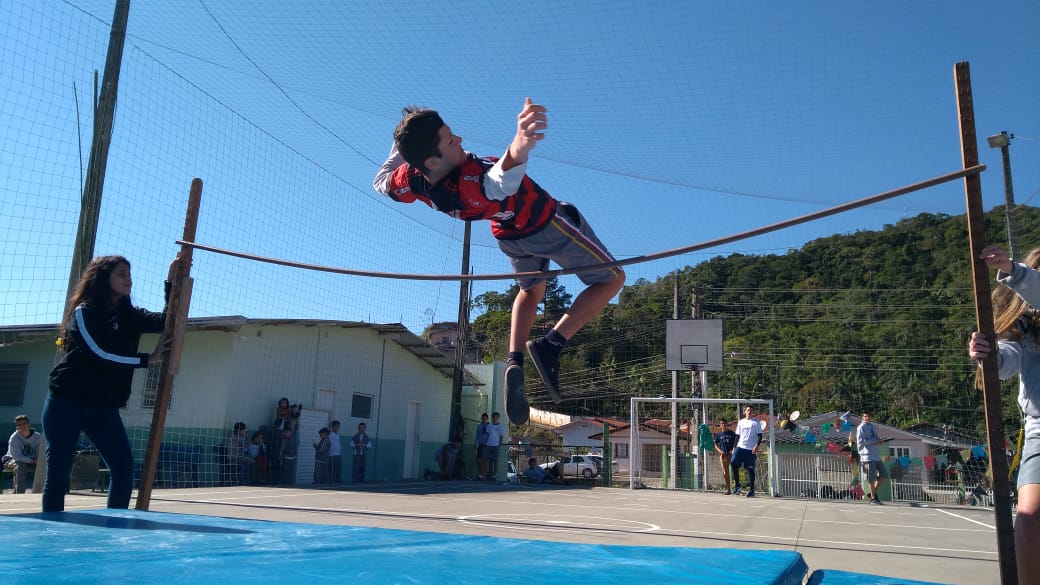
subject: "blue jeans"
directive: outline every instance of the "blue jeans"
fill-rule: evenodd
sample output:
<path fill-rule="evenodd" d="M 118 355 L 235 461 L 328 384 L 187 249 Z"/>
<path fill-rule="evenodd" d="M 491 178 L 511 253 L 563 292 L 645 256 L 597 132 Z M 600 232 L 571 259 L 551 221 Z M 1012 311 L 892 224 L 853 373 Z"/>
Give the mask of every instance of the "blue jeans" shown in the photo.
<path fill-rule="evenodd" d="M 42 503 L 43 512 L 63 511 L 65 495 L 68 491 L 77 442 L 81 431 L 85 433 L 95 445 L 110 471 L 110 481 L 107 503 L 108 508 L 128 508 L 133 486 L 133 455 L 127 434 L 117 408 L 95 407 L 48 393 L 43 409 L 42 418 L 47 440 L 46 462 L 47 474 L 43 490 Z"/>

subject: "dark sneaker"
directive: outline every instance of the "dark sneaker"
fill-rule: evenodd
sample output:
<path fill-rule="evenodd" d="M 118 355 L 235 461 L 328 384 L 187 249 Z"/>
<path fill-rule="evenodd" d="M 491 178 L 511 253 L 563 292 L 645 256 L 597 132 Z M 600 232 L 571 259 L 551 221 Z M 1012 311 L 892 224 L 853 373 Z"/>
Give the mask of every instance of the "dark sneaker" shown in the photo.
<path fill-rule="evenodd" d="M 738 486 L 733 490 L 732 494 L 735 495 L 739 496 L 743 494 L 742 488 Z"/>
<path fill-rule="evenodd" d="M 746 495 L 747 498 L 752 498 L 756 497 L 756 495 L 754 491 L 749 491 Z"/>
<path fill-rule="evenodd" d="M 524 375 L 523 368 L 512 361 L 508 361 L 505 373 L 505 402 L 507 415 L 511 423 L 518 426 L 526 424 L 529 418 L 530 408 L 525 394 Z"/>
<path fill-rule="evenodd" d="M 560 393 L 558 380 L 559 366 L 559 358 L 551 352 L 546 350 L 544 346 L 547 342 L 541 339 L 535 341 L 527 341 L 526 347 L 536 369 L 544 384 L 547 393 L 552 401 L 557 404 L 563 401 Z"/>
<path fill-rule="evenodd" d="M 729 490 L 727 490 L 723 492 L 722 491 L 723 495 L 731 495 L 732 492 Z"/>
<path fill-rule="evenodd" d="M 874 498 L 870 500 L 870 504 L 875 505 L 883 505 L 881 501 L 877 498 Z"/>

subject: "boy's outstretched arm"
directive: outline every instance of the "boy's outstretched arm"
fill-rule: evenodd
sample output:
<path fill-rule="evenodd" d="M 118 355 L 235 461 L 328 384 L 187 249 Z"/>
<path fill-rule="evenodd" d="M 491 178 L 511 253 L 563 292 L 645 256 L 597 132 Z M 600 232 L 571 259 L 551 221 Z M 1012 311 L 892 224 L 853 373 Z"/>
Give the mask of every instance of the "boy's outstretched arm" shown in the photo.
<path fill-rule="evenodd" d="M 547 110 L 543 105 L 532 103 L 531 98 L 527 97 L 523 108 L 517 117 L 517 131 L 501 162 L 502 169 L 506 171 L 527 162 L 529 153 L 545 136 L 543 131 L 547 128 Z"/>
<path fill-rule="evenodd" d="M 383 195 L 390 196 L 390 191 L 389 184 L 391 176 L 398 167 L 405 162 L 403 158 L 398 151 L 395 143 L 392 147 L 387 159 L 381 166 L 373 180 L 373 187 L 375 191 Z"/>

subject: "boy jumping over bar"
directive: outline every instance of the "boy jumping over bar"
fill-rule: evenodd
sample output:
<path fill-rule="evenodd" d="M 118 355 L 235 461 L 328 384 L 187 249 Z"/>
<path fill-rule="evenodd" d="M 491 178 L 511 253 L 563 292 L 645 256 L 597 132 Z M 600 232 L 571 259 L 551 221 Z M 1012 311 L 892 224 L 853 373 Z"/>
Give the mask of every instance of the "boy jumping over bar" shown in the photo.
<path fill-rule="evenodd" d="M 550 258 L 566 270 L 614 260 L 574 205 L 555 199 L 526 174 L 529 153 L 543 137 L 547 124 L 546 108 L 526 98 L 522 111 L 517 116 L 517 132 L 502 158 L 476 156 L 462 148 L 462 138 L 452 133 L 435 110 L 408 107 L 394 132 L 394 146 L 372 182 L 376 191 L 404 204 L 418 201 L 460 220 L 491 220 L 491 231 L 516 272 L 547 271 Z M 619 267 L 577 273 L 587 287 L 577 296 L 569 310 L 542 339 L 527 340 L 546 289 L 545 277 L 526 277 L 517 279 L 520 291 L 513 303 L 508 361 L 505 376 L 507 414 L 514 425 L 527 423 L 530 408 L 525 395 L 522 348 L 526 348 L 550 398 L 557 404 L 562 400 L 558 382 L 559 356 L 567 341 L 600 311 L 623 286 L 625 275 Z"/>

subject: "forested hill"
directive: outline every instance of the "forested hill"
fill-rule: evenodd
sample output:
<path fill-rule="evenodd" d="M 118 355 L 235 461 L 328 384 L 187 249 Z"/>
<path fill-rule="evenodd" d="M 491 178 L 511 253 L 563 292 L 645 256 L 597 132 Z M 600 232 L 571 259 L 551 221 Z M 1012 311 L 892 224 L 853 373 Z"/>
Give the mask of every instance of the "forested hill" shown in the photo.
<path fill-rule="evenodd" d="M 878 230 L 821 238 L 782 255 L 730 255 L 678 270 L 680 318 L 689 318 L 695 302 L 702 318 L 722 318 L 725 338 L 725 371 L 709 374 L 709 395 L 775 398 L 783 410 L 799 409 L 804 413 L 871 408 L 877 419 L 893 425 L 927 421 L 978 433 L 984 423 L 980 395 L 973 387 L 974 366 L 966 357 L 966 341 L 975 323 L 966 216 L 922 214 Z M 671 375 L 663 369 L 664 321 L 672 317 L 675 272 L 652 282 L 640 279 L 627 285 L 618 300 L 573 339 L 560 372 L 566 401 L 554 409 L 607 416 L 627 416 L 628 396 L 670 394 Z M 503 357 L 508 333 L 508 304 L 516 290 L 479 296 L 476 304 L 485 311 L 473 324 L 474 339 L 497 357 Z M 1040 209 L 1022 206 L 1015 211 L 1020 255 L 1040 244 Z M 990 242 L 1007 242 L 1002 206 L 987 213 L 986 234 Z M 535 329 L 548 327 L 570 296 L 558 287 L 548 298 L 545 318 Z M 1005 423 L 1018 428 L 1013 384 L 1005 383 Z M 529 384 L 537 402 L 539 382 L 530 370 Z"/>

